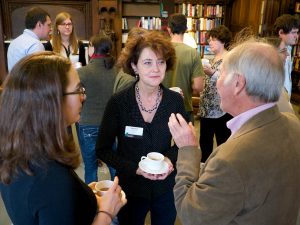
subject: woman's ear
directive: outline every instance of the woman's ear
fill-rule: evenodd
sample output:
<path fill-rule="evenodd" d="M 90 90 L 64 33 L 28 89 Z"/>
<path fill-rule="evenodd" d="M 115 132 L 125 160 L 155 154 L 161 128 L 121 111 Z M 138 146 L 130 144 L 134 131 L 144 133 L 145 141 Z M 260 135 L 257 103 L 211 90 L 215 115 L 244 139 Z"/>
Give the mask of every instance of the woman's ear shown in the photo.
<path fill-rule="evenodd" d="M 131 66 L 133 70 L 135 73 L 136 74 L 138 74 L 137 67 L 134 63 L 131 63 Z"/>

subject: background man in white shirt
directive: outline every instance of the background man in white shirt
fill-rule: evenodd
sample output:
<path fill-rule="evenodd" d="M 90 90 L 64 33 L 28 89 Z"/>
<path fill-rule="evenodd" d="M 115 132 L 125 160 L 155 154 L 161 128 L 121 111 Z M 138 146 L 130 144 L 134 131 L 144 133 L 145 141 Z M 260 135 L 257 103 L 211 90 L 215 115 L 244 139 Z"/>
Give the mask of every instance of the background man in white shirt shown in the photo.
<path fill-rule="evenodd" d="M 292 48 L 291 46 L 296 44 L 298 41 L 298 34 L 300 22 L 299 19 L 294 16 L 288 14 L 284 14 L 279 17 L 276 20 L 274 24 L 274 28 L 275 34 L 277 34 L 280 38 L 282 42 L 281 46 L 282 45 L 287 48 L 289 54 L 286 59 L 285 64 L 285 76 L 284 87 L 288 93 L 289 97 L 291 96 L 292 86 L 292 81 L 291 77 L 292 65 L 293 64 L 292 59 L 291 52 Z"/>
<path fill-rule="evenodd" d="M 39 40 L 43 39 L 47 40 L 51 31 L 51 22 L 50 15 L 46 11 L 39 7 L 34 7 L 29 10 L 26 15 L 25 20 L 25 29 L 23 33 L 11 42 L 8 48 L 7 56 L 8 66 L 8 71 L 10 72 L 12 68 L 19 60 L 28 55 L 32 53 L 45 50 L 43 45 Z"/>

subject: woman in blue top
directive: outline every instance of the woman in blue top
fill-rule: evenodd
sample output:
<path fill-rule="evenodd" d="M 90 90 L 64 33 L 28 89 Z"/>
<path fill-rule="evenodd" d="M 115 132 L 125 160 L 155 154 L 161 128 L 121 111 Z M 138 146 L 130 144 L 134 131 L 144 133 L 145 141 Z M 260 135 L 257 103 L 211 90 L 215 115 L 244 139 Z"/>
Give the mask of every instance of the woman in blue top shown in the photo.
<path fill-rule="evenodd" d="M 9 216 L 14 225 L 85 225 L 89 224 L 98 225 L 107 225 L 111 223 L 112 218 L 124 204 L 120 199 L 121 189 L 116 178 L 114 185 L 103 198 L 96 197 L 92 190 L 78 178 L 74 170 L 80 163 L 80 155 L 68 133 L 67 127 L 73 123 L 79 120 L 83 101 L 86 97 L 85 90 L 81 84 L 77 73 L 68 59 L 51 52 L 44 52 L 27 56 L 16 64 L 4 82 L 3 89 L 0 100 L 0 191 Z"/>

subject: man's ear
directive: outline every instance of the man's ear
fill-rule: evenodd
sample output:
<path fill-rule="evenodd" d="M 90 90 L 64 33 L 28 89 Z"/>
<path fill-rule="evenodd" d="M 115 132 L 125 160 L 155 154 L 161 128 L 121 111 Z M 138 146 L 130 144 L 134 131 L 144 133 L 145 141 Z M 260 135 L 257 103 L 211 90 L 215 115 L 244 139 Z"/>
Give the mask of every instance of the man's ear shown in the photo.
<path fill-rule="evenodd" d="M 279 37 L 281 38 L 281 36 L 285 34 L 283 30 L 284 29 L 280 29 L 278 32 Z"/>
<path fill-rule="evenodd" d="M 42 24 L 39 20 L 36 24 L 35 28 L 41 28 Z"/>
<path fill-rule="evenodd" d="M 235 92 L 233 92 L 237 95 L 239 94 L 245 89 L 246 85 L 246 80 L 244 75 L 240 74 L 236 74 L 235 77 L 234 83 L 235 87 Z"/>

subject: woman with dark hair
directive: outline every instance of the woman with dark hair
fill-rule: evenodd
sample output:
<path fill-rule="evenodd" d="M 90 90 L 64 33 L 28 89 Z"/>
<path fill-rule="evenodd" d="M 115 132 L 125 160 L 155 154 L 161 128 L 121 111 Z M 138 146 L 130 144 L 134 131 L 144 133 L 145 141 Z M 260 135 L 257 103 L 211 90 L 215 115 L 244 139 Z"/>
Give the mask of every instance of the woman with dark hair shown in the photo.
<path fill-rule="evenodd" d="M 77 67 L 76 63 L 80 62 L 81 66 L 86 66 L 85 49 L 84 44 L 78 40 L 76 35 L 74 22 L 71 15 L 66 12 L 61 12 L 56 16 L 53 28 L 51 40 L 47 42 L 45 46 L 45 50 L 53 51 L 62 55 L 70 59 L 74 66 Z"/>
<path fill-rule="evenodd" d="M 204 88 L 200 95 L 200 103 L 199 107 L 200 121 L 200 146 L 202 153 L 202 157 L 201 161 L 205 162 L 210 155 L 213 149 L 214 136 L 216 137 L 217 145 L 219 145 L 225 142 L 231 134 L 230 130 L 226 127 L 226 122 L 233 117 L 227 113 L 223 112 L 220 107 L 220 98 L 217 92 L 216 83 L 220 75 L 220 66 L 222 62 L 224 56 L 227 52 L 228 47 L 232 37 L 230 30 L 226 26 L 222 25 L 209 31 L 208 32 L 208 42 L 211 50 L 215 55 L 211 62 L 211 66 L 209 65 L 202 65 L 205 73 L 204 83 Z"/>
<path fill-rule="evenodd" d="M 83 224 L 81 225 L 92 224 L 97 225 L 110 224 L 112 218 L 123 204 L 120 199 L 121 189 L 118 185 L 118 178 L 114 184 L 107 194 L 100 198 L 95 196 L 93 192 L 87 185 L 83 183 L 73 170 L 80 164 L 80 153 L 75 147 L 74 143 L 67 131 L 67 126 L 79 120 L 82 104 L 86 97 L 85 91 L 80 82 L 77 72 L 71 65 L 70 61 L 63 57 L 50 52 L 44 52 L 27 56 L 16 64 L 4 82 L 3 89 L 0 100 L 0 190 L 5 206 L 13 224 L 32 225 L 62 224 L 66 225 Z"/>
<path fill-rule="evenodd" d="M 187 117 L 184 107 L 183 99 L 180 94 L 165 88 L 161 83 L 165 76 L 166 71 L 173 68 L 175 61 L 175 51 L 170 42 L 162 33 L 151 31 L 136 38 L 128 39 L 118 61 L 118 65 L 122 68 L 124 72 L 137 77 L 137 81 L 127 88 L 113 95 L 108 102 L 103 117 L 96 147 L 97 157 L 115 168 L 118 177 L 128 199 L 128 203 L 118 214 L 119 225 L 144 225 L 146 214 L 151 211 L 151 225 L 174 225 L 176 217 L 176 211 L 174 203 L 173 189 L 175 182 L 175 167 L 178 150 L 177 146 L 172 144 L 172 138 L 168 126 L 168 121 L 171 113 L 183 113 Z M 141 158 L 151 152 L 158 152 L 164 155 L 163 170 L 151 171 L 139 163 Z M 117 151 L 112 151 L 112 145 L 117 137 L 118 144 Z"/>
<path fill-rule="evenodd" d="M 79 76 L 82 83 L 85 86 L 88 97 L 86 100 L 81 113 L 81 118 L 78 127 L 78 136 L 84 164 L 85 172 L 85 182 L 89 183 L 94 181 L 98 181 L 97 173 L 98 169 L 98 164 L 95 151 L 95 145 L 99 131 L 99 127 L 103 116 L 105 107 L 109 99 L 113 93 L 113 89 L 115 78 L 117 73 L 114 67 L 115 61 L 112 55 L 112 42 L 108 37 L 98 35 L 91 37 L 88 50 L 91 59 L 88 65 L 78 69 Z M 114 176 L 112 168 L 110 170 L 112 177 Z"/>

